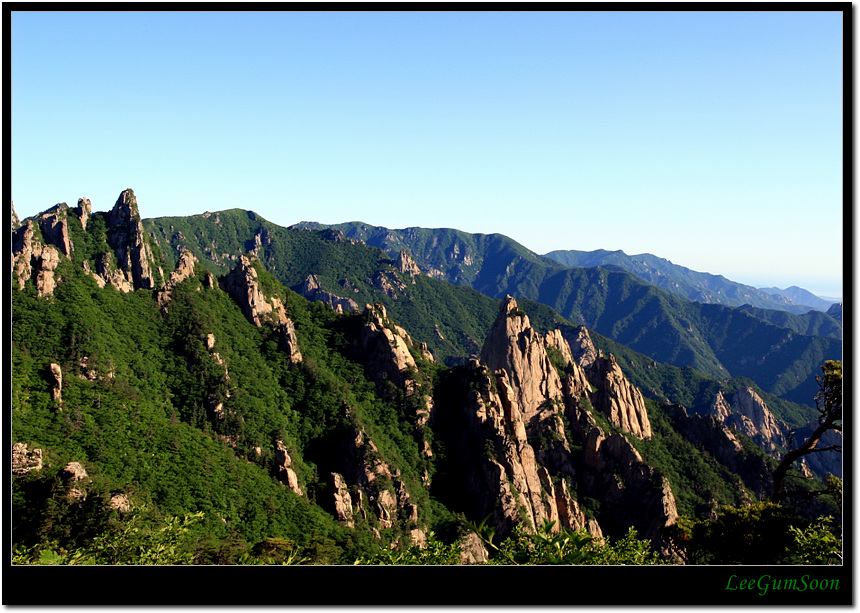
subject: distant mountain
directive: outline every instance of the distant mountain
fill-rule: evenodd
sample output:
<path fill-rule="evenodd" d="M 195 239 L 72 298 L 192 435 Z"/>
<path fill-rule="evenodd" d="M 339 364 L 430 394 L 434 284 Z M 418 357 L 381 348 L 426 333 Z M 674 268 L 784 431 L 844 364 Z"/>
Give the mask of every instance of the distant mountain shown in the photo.
<path fill-rule="evenodd" d="M 779 290 L 760 290 L 751 286 L 731 281 L 723 276 L 694 271 L 688 268 L 674 264 L 670 261 L 647 253 L 630 256 L 621 251 L 596 250 L 592 251 L 558 250 L 545 254 L 549 258 L 569 266 L 617 266 L 634 274 L 642 279 L 690 300 L 704 303 L 740 306 L 747 304 L 758 308 L 782 310 L 801 315 L 813 308 L 826 311 L 830 304 L 799 288 L 791 288 L 799 291 Z"/>
<path fill-rule="evenodd" d="M 841 324 L 843 319 L 843 303 L 839 302 L 835 303 L 828 309 L 827 314 L 836 320 Z"/>
<path fill-rule="evenodd" d="M 796 304 L 804 305 L 808 305 L 820 311 L 826 312 L 835 301 L 825 299 L 797 286 L 792 286 L 783 290 L 775 287 L 767 288 L 759 288 L 764 292 L 781 296 L 787 298 Z"/>
<path fill-rule="evenodd" d="M 681 367 L 689 366 L 717 379 L 743 375 L 757 382 L 766 391 L 800 403 L 809 403 L 817 389 L 814 377 L 823 359 L 841 359 L 840 325 L 833 319 L 827 325 L 793 319 L 790 327 L 782 327 L 767 320 L 778 316 L 758 311 L 746 312 L 718 304 L 696 302 L 647 281 L 615 264 L 598 267 L 570 267 L 551 258 L 536 254 L 501 234 L 471 234 L 457 230 L 417 228 L 393 229 L 354 222 L 326 226 L 313 222 L 302 222 L 292 229 L 338 229 L 348 238 L 384 249 L 391 257 L 405 249 L 411 252 L 423 273 L 457 284 L 468 285 L 490 297 L 501 298 L 508 294 L 546 304 L 568 320 L 585 326 L 659 362 Z M 722 279 L 720 287 L 735 291 L 739 305 L 765 294 L 751 287 L 734 284 L 714 275 L 704 275 L 712 280 Z M 833 337 L 807 333 L 809 329 L 830 331 Z M 651 257 L 652 269 L 666 260 Z M 770 300 L 788 304 L 788 299 L 770 296 Z M 689 271 L 693 278 L 703 274 Z"/>

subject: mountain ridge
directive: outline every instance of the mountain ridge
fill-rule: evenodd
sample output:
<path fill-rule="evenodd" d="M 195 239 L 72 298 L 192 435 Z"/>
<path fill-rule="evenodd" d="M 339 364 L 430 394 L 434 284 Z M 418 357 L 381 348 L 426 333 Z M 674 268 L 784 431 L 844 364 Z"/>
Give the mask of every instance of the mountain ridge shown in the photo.
<path fill-rule="evenodd" d="M 655 363 L 564 319 L 546 305 L 508 295 L 499 300 L 422 274 L 402 250 L 395 259 L 336 230 L 288 231 L 245 211 L 141 222 L 133 192 L 126 190 L 107 214 L 58 205 L 13 231 L 13 390 L 15 556 L 59 560 L 104 537 L 129 538 L 135 533 L 110 532 L 125 522 L 146 521 L 158 535 L 179 516 L 203 522 L 180 557 L 161 556 L 162 563 L 235 563 L 274 549 L 323 563 L 348 563 L 414 547 L 430 547 L 436 530 L 478 562 L 489 553 L 457 531 L 462 513 L 471 523 L 486 519 L 500 537 L 550 521 L 600 538 L 621 539 L 632 527 L 657 551 L 669 556 L 663 532 L 682 513 L 698 515 L 767 495 L 770 443 L 780 444 L 784 427 L 756 390 L 737 380 L 730 389 L 688 368 L 671 371 L 699 384 L 694 415 L 645 398 L 625 371 L 669 372 Z M 441 365 L 417 331 L 456 354 L 463 359 Z M 697 418 L 720 398 L 718 423 Z M 298 288 L 319 291 L 313 302 L 280 282 L 279 275 Z M 128 554 L 107 547 L 107 563 L 128 563 Z"/>
<path fill-rule="evenodd" d="M 409 228 L 398 230 L 356 222 L 327 225 L 311 222 L 302 222 L 290 228 L 305 229 L 336 228 L 347 237 L 378 247 L 391 255 L 401 249 L 408 249 L 426 273 L 453 283 L 469 285 L 491 297 L 500 298 L 507 294 L 532 299 L 548 305 L 570 320 L 580 323 L 662 362 L 681 366 L 690 365 L 718 378 L 751 368 L 760 372 L 751 378 L 768 377 L 767 385 L 780 394 L 798 387 L 793 398 L 800 401 L 814 391 L 814 378 L 797 381 L 797 366 L 778 350 L 768 353 L 773 346 L 781 347 L 790 341 L 804 357 L 800 360 L 807 363 L 813 355 L 841 354 L 841 323 L 824 314 L 758 317 L 764 312 L 752 310 L 739 311 L 752 318 L 746 325 L 757 328 L 758 344 L 770 365 L 754 364 L 750 355 L 736 355 L 744 349 L 739 344 L 732 348 L 725 344 L 728 322 L 734 328 L 741 324 L 737 316 L 717 308 L 722 305 L 691 301 L 639 278 L 617 265 L 589 268 L 571 267 L 534 253 L 504 235 L 471 234 L 450 229 Z M 762 324 L 772 324 L 776 321 L 788 326 L 782 337 Z M 665 339 L 673 335 L 678 338 L 679 346 L 664 346 Z M 778 379 L 779 373 L 793 371 L 790 377 Z"/>

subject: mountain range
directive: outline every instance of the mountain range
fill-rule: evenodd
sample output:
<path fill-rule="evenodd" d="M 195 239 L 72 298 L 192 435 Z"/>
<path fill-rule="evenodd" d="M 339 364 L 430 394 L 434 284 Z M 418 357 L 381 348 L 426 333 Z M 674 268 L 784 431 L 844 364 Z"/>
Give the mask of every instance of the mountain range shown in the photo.
<path fill-rule="evenodd" d="M 232 563 L 277 553 L 325 563 L 351 563 L 411 546 L 457 543 L 460 563 L 486 562 L 491 552 L 463 526 L 485 522 L 500 539 L 545 522 L 615 541 L 632 529 L 662 555 L 672 555 L 667 531 L 681 516 L 701 520 L 724 508 L 768 497 L 773 463 L 815 419 L 816 376 L 825 360 L 842 359 L 841 322 L 823 313 L 803 313 L 692 302 L 619 268 L 571 267 L 531 252 L 507 237 L 428 229 L 387 230 L 358 223 L 326 228 L 308 222 L 286 229 L 240 208 L 185 217 L 142 218 L 133 190 L 124 190 L 110 212 L 93 212 L 87 198 L 71 207 L 63 202 L 32 218 L 12 220 L 12 336 L 13 532 L 18 560 L 126 560 L 142 554 L 94 544 L 124 529 L 129 512 L 151 527 L 139 534 L 159 535 L 181 521 L 199 520 L 183 558 L 160 557 L 161 562 Z M 828 473 L 841 476 L 841 456 L 832 452 L 798 468 L 814 485 Z M 822 500 L 799 511 L 821 515 L 829 508 Z"/>
<path fill-rule="evenodd" d="M 803 403 L 815 393 L 814 374 L 799 375 L 825 356 L 841 354 L 841 323 L 830 315 L 809 309 L 803 314 L 767 309 L 737 308 L 729 308 L 721 302 L 712 303 L 692 301 L 616 266 L 570 267 L 532 252 L 511 239 L 499 234 L 469 234 L 458 230 L 413 228 L 394 230 L 353 222 L 329 227 L 343 232 L 345 237 L 378 247 L 393 257 L 401 250 L 409 250 L 421 270 L 431 277 L 470 287 L 497 299 L 509 294 L 548 305 L 567 320 L 583 325 L 657 361 L 681 367 L 690 366 L 714 378 L 748 376 L 767 391 Z M 723 279 L 720 285 L 713 283 L 710 295 L 738 303 L 743 296 L 764 304 L 769 295 Z M 661 274 L 663 282 L 673 278 L 672 286 L 679 289 L 686 276 Z M 686 279 L 723 278 L 673 267 L 687 272 Z M 303 222 L 291 228 L 320 229 L 320 224 Z M 788 300 L 770 297 L 770 305 L 791 306 Z"/>
<path fill-rule="evenodd" d="M 729 306 L 739 306 L 748 305 L 760 308 L 788 311 L 797 314 L 803 314 L 812 309 L 826 312 L 833 303 L 795 286 L 786 289 L 772 288 L 757 288 L 731 281 L 721 275 L 699 272 L 674 264 L 668 260 L 647 253 L 629 256 L 622 251 L 597 250 L 593 251 L 558 250 L 545 254 L 550 258 L 568 266 L 590 267 L 595 266 L 616 266 L 628 271 L 648 282 L 669 290 L 678 295 L 698 302 L 722 304 Z"/>

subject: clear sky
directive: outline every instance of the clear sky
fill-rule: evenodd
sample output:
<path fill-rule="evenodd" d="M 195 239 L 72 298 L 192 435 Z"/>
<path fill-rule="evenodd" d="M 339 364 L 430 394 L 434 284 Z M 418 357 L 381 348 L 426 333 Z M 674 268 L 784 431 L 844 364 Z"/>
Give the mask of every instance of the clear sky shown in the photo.
<path fill-rule="evenodd" d="M 143 217 L 188 215 L 239 207 L 285 226 L 304 220 L 333 223 L 358 220 L 388 227 L 452 227 L 471 232 L 506 234 L 539 254 L 558 249 L 621 249 L 630 254 L 649 252 L 687 267 L 758 286 L 801 286 L 823 295 L 841 295 L 843 188 L 842 12 L 148 12 L 14 12 L 11 31 L 12 200 L 20 218 L 86 195 L 96 210 L 109 210 L 123 188 L 134 188 Z"/>

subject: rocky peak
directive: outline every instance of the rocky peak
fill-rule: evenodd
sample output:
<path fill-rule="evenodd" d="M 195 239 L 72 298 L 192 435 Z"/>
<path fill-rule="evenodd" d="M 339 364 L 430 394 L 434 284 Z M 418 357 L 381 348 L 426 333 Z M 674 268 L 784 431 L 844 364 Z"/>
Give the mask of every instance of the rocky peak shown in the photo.
<path fill-rule="evenodd" d="M 236 267 L 222 279 L 221 286 L 238 304 L 249 321 L 257 327 L 262 326 L 263 322 L 267 321 L 275 325 L 287 323 L 286 311 L 280 300 L 275 297 L 268 299 L 261 290 L 258 278 L 258 274 L 251 261 L 247 256 L 241 255 Z"/>
<path fill-rule="evenodd" d="M 389 379 L 399 386 L 405 386 L 407 370 L 418 368 L 408 346 L 413 343 L 411 337 L 400 327 L 393 324 L 389 319 L 384 305 L 377 303 L 373 305 L 366 305 L 363 313 L 364 323 L 361 333 L 355 343 L 359 353 L 365 355 L 369 369 L 377 379 Z"/>
<path fill-rule="evenodd" d="M 336 311 L 341 312 L 349 311 L 356 312 L 360 310 L 358 305 L 354 300 L 338 296 L 321 288 L 319 278 L 315 275 L 311 273 L 296 291 L 301 295 L 309 300 L 331 304 Z"/>
<path fill-rule="evenodd" d="M 83 229 L 86 230 L 87 223 L 89 218 L 91 214 L 91 201 L 88 199 L 83 197 L 78 199 L 76 213 L 80 220 Z"/>
<path fill-rule="evenodd" d="M 594 407 L 606 415 L 612 423 L 639 438 L 646 439 L 652 436 L 651 426 L 641 392 L 625 377 L 615 357 L 611 354 L 607 357 L 599 355 L 587 372 L 589 382 L 597 388 L 592 395 L 591 401 Z"/>
<path fill-rule="evenodd" d="M 60 203 L 49 209 L 40 215 L 39 220 L 39 224 L 45 243 L 56 246 L 63 255 L 70 259 L 73 246 L 69 235 L 68 218 L 69 209 L 67 203 Z"/>
<path fill-rule="evenodd" d="M 492 372 L 499 374 L 503 371 L 513 392 L 513 396 L 524 419 L 528 421 L 545 402 L 562 399 L 562 390 L 561 381 L 547 354 L 543 340 L 531 325 L 529 318 L 518 306 L 516 300 L 508 294 L 502 302 L 496 319 L 492 325 L 481 350 L 480 359 Z"/>
<path fill-rule="evenodd" d="M 262 327 L 264 323 L 271 324 L 280 337 L 280 348 L 288 355 L 291 362 L 295 364 L 302 361 L 302 355 L 299 349 L 294 324 L 288 317 L 283 302 L 276 296 L 267 297 L 261 290 L 257 272 L 249 258 L 242 254 L 236 267 L 221 280 L 221 286 L 236 302 L 249 322 L 258 327 Z"/>
<path fill-rule="evenodd" d="M 18 217 L 14 208 L 14 202 L 11 205 L 11 226 L 13 231 L 18 229 L 20 227 L 21 223 Z"/>
<path fill-rule="evenodd" d="M 745 387 L 732 394 L 728 398 L 719 391 L 711 406 L 711 413 L 721 422 L 750 438 L 763 448 L 768 453 L 773 453 L 786 444 L 785 425 L 775 418 L 762 398 L 751 387 Z"/>
<path fill-rule="evenodd" d="M 45 244 L 39 224 L 33 219 L 27 219 L 18 229 L 13 232 L 12 240 L 13 260 L 13 276 L 18 283 L 19 289 L 23 289 L 26 282 L 32 278 L 35 282 L 38 296 L 43 297 L 52 295 L 56 283 L 55 270 L 60 264 L 62 255 L 56 246 L 49 244 Z M 62 232 L 53 236 L 62 239 Z"/>
<path fill-rule="evenodd" d="M 574 361 L 581 367 L 586 368 L 593 364 L 598 355 L 587 329 L 583 326 L 577 326 L 574 330 L 565 330 L 564 337 L 568 342 Z"/>
<path fill-rule="evenodd" d="M 101 258 L 98 268 L 100 275 L 123 291 L 131 289 L 155 289 L 158 284 L 154 275 L 157 267 L 145 235 L 135 195 L 131 189 L 126 189 L 121 193 L 114 206 L 107 215 L 107 242 L 113 251 L 118 269 L 113 271 L 107 259 Z"/>
<path fill-rule="evenodd" d="M 165 313 L 173 291 L 178 284 L 194 275 L 195 271 L 195 266 L 198 261 L 191 251 L 186 249 L 182 251 L 176 269 L 170 275 L 168 280 L 162 288 L 156 292 L 156 296 L 159 305 Z"/>
<path fill-rule="evenodd" d="M 409 252 L 410 251 L 404 249 L 399 252 L 397 257 L 395 260 L 395 267 L 402 273 L 412 276 L 420 274 L 421 272 L 417 264 Z"/>

